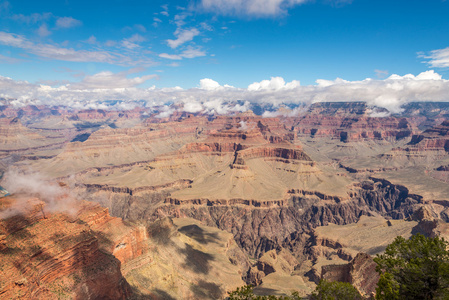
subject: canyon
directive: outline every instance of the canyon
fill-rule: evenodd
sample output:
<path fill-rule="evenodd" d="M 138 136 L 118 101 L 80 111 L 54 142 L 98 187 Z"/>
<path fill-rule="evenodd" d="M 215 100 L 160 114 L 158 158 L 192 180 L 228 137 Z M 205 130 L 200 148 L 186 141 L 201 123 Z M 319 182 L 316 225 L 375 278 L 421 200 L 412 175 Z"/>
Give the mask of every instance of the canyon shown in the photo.
<path fill-rule="evenodd" d="M 394 114 L 361 102 L 327 102 L 314 104 L 293 115 L 286 106 L 279 109 L 276 117 L 264 117 L 251 111 L 229 115 L 211 115 L 176 113 L 164 119 L 141 106 L 129 111 L 76 110 L 63 107 L 29 106 L 20 109 L 5 105 L 0 109 L 0 185 L 10 194 L 0 198 L 0 273 L 5 280 L 0 287 L 0 296 L 15 299 L 22 297 L 48 299 L 68 298 L 151 299 L 224 299 L 229 292 L 244 284 L 252 284 L 256 294 L 288 295 L 295 290 L 302 296 L 310 295 L 321 278 L 350 282 L 367 298 L 374 293 L 377 279 L 372 257 L 380 253 L 399 235 L 407 238 L 418 232 L 430 236 L 449 236 L 449 206 L 449 103 L 424 102 L 405 104 L 401 113 Z"/>

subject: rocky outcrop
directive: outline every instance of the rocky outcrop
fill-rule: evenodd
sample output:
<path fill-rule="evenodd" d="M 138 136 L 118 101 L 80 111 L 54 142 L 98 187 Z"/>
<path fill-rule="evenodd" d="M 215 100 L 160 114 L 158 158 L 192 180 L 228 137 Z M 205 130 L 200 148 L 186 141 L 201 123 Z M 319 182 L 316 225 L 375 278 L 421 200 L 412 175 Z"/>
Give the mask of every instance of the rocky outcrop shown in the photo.
<path fill-rule="evenodd" d="M 86 222 L 100 240 L 100 248 L 107 253 L 111 254 L 119 260 L 123 265 L 143 255 L 148 249 L 147 242 L 148 238 L 148 234 L 144 225 L 136 224 L 130 225 L 119 218 L 111 217 L 107 208 L 101 207 L 100 205 L 84 202 L 78 214 L 78 217 L 81 221 Z"/>
<path fill-rule="evenodd" d="M 369 115 L 357 115 L 349 117 L 346 115 L 339 116 L 333 115 L 309 114 L 298 120 L 294 127 L 298 134 L 303 135 L 307 135 L 313 137 L 330 137 L 334 139 L 338 139 L 343 142 L 370 140 L 389 140 L 387 139 L 399 140 L 410 136 L 417 131 L 413 126 L 409 124 L 407 120 L 402 118 L 386 117 L 381 118 L 369 117 Z"/>
<path fill-rule="evenodd" d="M 339 196 L 329 195 L 316 191 L 312 191 L 295 189 L 292 189 L 288 191 L 288 195 L 289 194 L 293 196 L 298 195 L 303 197 L 312 196 L 318 197 L 319 199 L 323 200 L 336 201 L 334 202 L 339 203 L 341 202 L 349 199 L 349 197 L 344 198 L 344 197 Z"/>
<path fill-rule="evenodd" d="M 437 171 L 443 171 L 448 172 L 449 170 L 449 165 L 444 165 L 446 166 L 441 166 L 435 169 Z"/>
<path fill-rule="evenodd" d="M 178 199 L 165 194 L 146 192 L 140 194 L 112 193 L 108 191 L 95 192 L 92 199 L 108 197 L 110 202 L 102 202 L 111 208 L 112 213 L 116 216 L 138 219 L 155 219 L 166 216 L 181 217 L 190 217 L 232 233 L 239 246 L 250 256 L 258 258 L 266 252 L 281 247 L 288 249 L 299 256 L 311 254 L 303 254 L 303 250 L 308 238 L 309 231 L 318 226 L 323 226 L 331 223 L 341 225 L 357 222 L 360 216 L 376 213 L 396 219 L 408 217 L 422 201 L 421 196 L 410 194 L 407 188 L 381 179 L 373 178 L 355 186 L 352 192 L 345 197 L 325 194 L 317 191 L 297 190 L 292 190 L 287 193 L 285 198 L 274 201 L 264 200 L 232 199 L 210 199 L 206 198 Z M 96 188 L 92 188 L 90 192 L 94 192 Z M 342 257 L 347 254 L 341 253 Z"/>
<path fill-rule="evenodd" d="M 114 193 L 123 193 L 131 195 L 138 193 L 147 192 L 159 191 L 164 189 L 177 188 L 188 188 L 192 182 L 191 180 L 180 180 L 172 182 L 167 183 L 162 185 L 148 186 L 142 186 L 134 188 L 122 187 L 110 186 L 106 184 L 103 185 L 99 184 L 76 184 L 76 186 L 81 187 L 85 187 L 86 189 L 106 191 Z"/>
<path fill-rule="evenodd" d="M 387 180 L 370 177 L 371 181 L 367 181 L 362 184 L 357 197 L 359 199 L 359 203 L 367 205 L 372 210 L 380 213 L 385 216 L 389 216 L 395 219 L 402 219 L 406 218 L 412 214 L 416 208 L 418 203 L 422 203 L 422 197 L 419 195 L 411 194 L 405 186 L 395 185 L 388 181 Z"/>
<path fill-rule="evenodd" d="M 236 157 L 236 162 L 240 159 L 249 159 L 262 157 L 267 158 L 280 158 L 289 160 L 290 159 L 295 160 L 312 161 L 310 157 L 301 149 L 288 148 L 268 147 L 255 147 L 239 151 Z"/>
<path fill-rule="evenodd" d="M 288 251 L 284 249 L 277 250 L 271 250 L 265 253 L 248 271 L 246 280 L 248 284 L 255 286 L 262 284 L 263 278 L 270 274 L 275 272 L 283 274 L 290 275 L 298 264 L 298 262 Z"/>
<path fill-rule="evenodd" d="M 329 281 L 346 282 L 350 282 L 350 269 L 351 269 L 349 264 L 343 264 L 339 265 L 327 265 L 322 267 L 321 274 L 321 279 L 323 279 Z"/>
<path fill-rule="evenodd" d="M 42 204 L 36 204 L 31 211 L 25 211 L 21 214 L 1 220 L 0 229 L 3 236 L 4 246 L 0 251 L 1 277 L 5 279 L 1 281 L 0 296 L 7 298 L 25 298 L 54 299 L 60 297 L 67 297 L 75 299 L 100 298 L 119 299 L 127 299 L 130 295 L 131 291 L 120 271 L 120 261 L 113 256 L 100 250 L 101 241 L 86 223 L 76 218 L 61 214 L 42 214 Z"/>
<path fill-rule="evenodd" d="M 321 103 L 315 103 L 310 106 L 307 113 L 293 121 L 292 127 L 299 135 L 313 137 L 329 137 L 333 139 L 337 139 L 343 142 L 353 142 L 369 140 L 400 140 L 409 137 L 413 134 L 418 132 L 417 127 L 409 122 L 408 119 L 397 117 L 390 117 L 389 112 L 385 109 L 368 107 L 367 103 L 361 102 L 346 103 L 344 102 L 325 102 Z"/>
<path fill-rule="evenodd" d="M 430 128 L 419 134 L 413 135 L 411 140 L 408 144 L 410 150 L 421 151 L 442 151 L 449 152 L 449 121 L 443 121 L 440 125 Z"/>
<path fill-rule="evenodd" d="M 191 217 L 202 221 L 211 226 L 215 225 L 219 228 L 233 233 L 236 241 L 246 253 L 253 257 L 260 257 L 264 253 L 282 246 L 295 252 L 299 248 L 304 247 L 306 240 L 304 234 L 317 226 L 323 226 L 331 223 L 341 225 L 355 222 L 363 215 L 370 215 L 371 211 L 397 219 L 407 217 L 413 212 L 420 200 L 418 196 L 409 194 L 406 188 L 394 185 L 387 181 L 373 178 L 371 182 L 364 184 L 347 200 L 339 202 L 333 201 L 322 203 L 319 199 L 295 195 L 289 198 L 289 205 L 250 209 L 236 205 L 206 205 L 207 199 L 201 205 L 189 201 L 188 205 L 166 205 L 158 207 L 151 218 L 167 215 L 178 217 Z"/>
<path fill-rule="evenodd" d="M 218 152 L 220 153 L 233 152 L 247 148 L 245 146 L 238 143 L 231 142 L 231 143 L 208 142 L 204 142 L 206 143 L 192 143 L 185 145 L 181 150 L 180 148 L 180 153 L 204 152 L 209 153 Z"/>
<path fill-rule="evenodd" d="M 370 255 L 363 253 L 359 253 L 350 263 L 339 265 L 327 265 L 322 267 L 321 275 L 321 279 L 332 281 L 347 282 L 352 284 L 359 292 L 363 297 L 370 297 L 375 294 L 375 290 L 379 279 L 379 275 L 376 271 L 376 264 Z"/>
<path fill-rule="evenodd" d="M 247 130 L 240 130 L 237 128 L 232 128 L 232 129 L 217 131 L 219 132 L 210 132 L 208 139 L 216 141 L 216 140 L 220 141 L 224 141 L 229 140 L 236 142 L 253 143 L 259 143 L 264 142 L 264 139 L 262 133 L 259 128 L 255 128 Z"/>

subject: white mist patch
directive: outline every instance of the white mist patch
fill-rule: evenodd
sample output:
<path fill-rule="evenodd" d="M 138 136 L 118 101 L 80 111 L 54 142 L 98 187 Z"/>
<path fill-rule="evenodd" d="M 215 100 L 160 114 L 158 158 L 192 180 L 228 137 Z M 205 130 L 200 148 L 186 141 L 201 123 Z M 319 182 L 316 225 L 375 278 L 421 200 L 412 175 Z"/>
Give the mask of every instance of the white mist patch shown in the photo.
<path fill-rule="evenodd" d="M 71 214 L 75 214 L 77 211 L 76 204 L 77 200 L 76 197 L 71 194 L 69 189 L 62 187 L 58 182 L 46 180 L 41 174 L 35 172 L 33 173 L 21 173 L 10 170 L 5 173 L 1 185 L 7 189 L 11 195 L 25 195 L 31 197 L 36 197 L 44 203 L 43 210 L 47 213 L 62 212 Z M 20 208 L 27 204 L 24 202 L 27 197 L 17 197 L 17 202 L 7 210 L 0 213 L 1 218 L 7 217 L 16 214 L 20 212 Z"/>
<path fill-rule="evenodd" d="M 246 122 L 242 120 L 242 121 L 239 122 L 239 125 L 238 130 L 242 131 L 246 131 L 251 130 L 255 128 L 256 128 L 257 124 L 253 122 Z"/>
<path fill-rule="evenodd" d="M 246 122 L 242 120 L 242 121 L 239 122 L 240 126 L 239 129 L 243 131 L 245 131 L 249 129 L 249 128 Z"/>
<path fill-rule="evenodd" d="M 293 109 L 281 108 L 276 111 L 267 111 L 263 112 L 262 117 L 264 118 L 283 117 L 296 117 L 302 115 L 307 112 L 307 108 L 308 109 L 310 105 L 306 105 L 308 106 L 303 106 L 297 107 Z"/>

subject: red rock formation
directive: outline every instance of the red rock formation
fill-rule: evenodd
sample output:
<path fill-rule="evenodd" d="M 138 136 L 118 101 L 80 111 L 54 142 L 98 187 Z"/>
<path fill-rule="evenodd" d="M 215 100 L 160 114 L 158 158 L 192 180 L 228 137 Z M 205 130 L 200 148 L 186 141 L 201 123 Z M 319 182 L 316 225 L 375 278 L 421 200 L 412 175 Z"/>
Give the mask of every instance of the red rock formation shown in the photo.
<path fill-rule="evenodd" d="M 289 160 L 289 159 L 296 160 L 312 161 L 311 159 L 302 149 L 273 147 L 252 147 L 254 148 L 245 149 L 238 152 L 236 160 L 241 159 L 248 159 L 262 157 L 281 158 Z"/>
<path fill-rule="evenodd" d="M 182 148 L 180 149 L 180 153 L 207 152 L 232 153 L 239 150 L 243 149 L 245 146 L 241 145 L 242 144 L 232 142 L 230 143 L 208 142 L 204 142 L 206 143 L 190 143 L 186 145 Z"/>
<path fill-rule="evenodd" d="M 309 135 L 313 137 L 326 136 L 341 140 L 345 142 L 375 139 L 387 139 L 392 138 L 397 139 L 401 139 L 409 136 L 417 130 L 409 124 L 407 120 L 393 117 L 374 118 L 367 116 L 355 116 L 351 117 L 330 115 L 312 114 L 299 119 L 293 129 L 303 135 Z"/>
<path fill-rule="evenodd" d="M 146 243 L 148 238 L 148 234 L 145 227 L 136 225 L 132 226 L 128 225 L 120 218 L 111 217 L 107 208 L 102 207 L 99 205 L 86 202 L 83 205 L 78 215 L 79 219 L 87 223 L 98 237 L 107 236 L 107 240 L 102 243 L 100 247 L 105 251 L 113 255 L 123 264 L 124 264 L 142 255 L 147 250 Z"/>
<path fill-rule="evenodd" d="M 263 136 L 261 132 L 258 128 L 244 131 L 234 128 L 232 129 L 219 131 L 210 133 L 208 140 L 216 141 L 216 140 L 225 142 L 230 140 L 234 142 L 241 143 L 248 143 L 252 144 L 257 143 L 265 143 Z"/>
<path fill-rule="evenodd" d="M 58 213 L 52 214 L 43 212 L 43 203 L 32 199 L 33 204 L 22 209 L 22 213 L 0 220 L 0 234 L 1 238 L 0 257 L 0 275 L 3 279 L 0 283 L 0 298 L 55 299 L 61 297 L 68 297 L 74 299 L 127 299 L 131 294 L 129 286 L 121 274 L 120 267 L 120 262 L 126 262 L 141 255 L 144 251 L 142 246 L 147 237 L 145 227 L 128 226 L 120 219 L 110 217 L 107 210 L 97 205 L 85 203 L 76 218 Z M 13 205 L 14 201 L 9 201 L 9 205 Z M 2 204 L 6 203 L 3 197 Z M 112 255 L 118 256 L 119 260 Z"/>
<path fill-rule="evenodd" d="M 420 134 L 413 136 L 409 144 L 411 148 L 415 148 L 420 151 L 427 150 L 443 150 L 449 153 L 449 121 L 444 121 L 439 125 L 432 128 L 426 130 Z"/>

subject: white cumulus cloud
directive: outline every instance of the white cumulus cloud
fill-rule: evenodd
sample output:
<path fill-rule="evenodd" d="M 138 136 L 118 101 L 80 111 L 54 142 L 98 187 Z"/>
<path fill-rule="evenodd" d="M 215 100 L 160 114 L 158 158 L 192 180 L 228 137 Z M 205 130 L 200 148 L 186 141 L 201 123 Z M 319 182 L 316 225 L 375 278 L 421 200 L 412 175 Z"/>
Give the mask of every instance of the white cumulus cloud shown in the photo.
<path fill-rule="evenodd" d="M 338 78 L 334 80 L 317 80 L 315 85 L 300 86 L 298 81 L 286 82 L 282 77 L 276 77 L 251 84 L 248 88 L 238 88 L 227 85 L 221 85 L 215 80 L 208 78 L 201 79 L 197 88 L 183 89 L 178 87 L 170 88 L 140 88 L 139 85 L 157 76 L 147 75 L 130 77 L 131 74 L 143 71 L 142 69 L 133 69 L 124 72 L 114 73 L 106 71 L 86 76 L 79 83 L 62 83 L 57 87 L 33 84 L 25 81 L 17 81 L 7 77 L 0 76 L 0 98 L 15 98 L 10 103 L 16 106 L 22 106 L 28 104 L 39 104 L 62 105 L 77 108 L 86 108 L 105 107 L 104 100 L 117 99 L 129 104 L 120 107 L 133 107 L 133 103 L 137 101 L 144 101 L 146 107 L 158 107 L 159 117 L 165 117 L 177 110 L 193 113 L 197 112 L 223 114 L 249 110 L 252 104 L 272 107 L 273 109 L 298 105 L 296 110 L 277 112 L 283 115 L 299 114 L 304 105 L 318 102 L 353 101 L 364 101 L 369 105 L 388 109 L 391 113 L 399 113 L 404 104 L 415 101 L 448 101 L 449 89 L 449 80 L 443 79 L 441 75 L 432 70 L 415 75 L 410 74 L 402 75 L 394 74 L 385 79 L 366 79 L 358 81 L 349 81 Z M 268 111 L 264 116 L 275 115 Z M 160 106 L 166 107 L 161 110 Z"/>
<path fill-rule="evenodd" d="M 189 30 L 177 29 L 175 32 L 175 36 L 178 37 L 174 40 L 170 39 L 167 40 L 167 44 L 173 49 L 174 49 L 181 45 L 185 43 L 193 40 L 195 36 L 199 35 L 200 33 L 197 28 L 193 28 Z"/>
<path fill-rule="evenodd" d="M 293 89 L 300 86 L 300 82 L 296 80 L 294 80 L 288 83 L 285 83 L 285 80 L 281 77 L 271 77 L 271 79 L 269 80 L 263 80 L 260 82 L 255 82 L 249 85 L 248 88 L 249 91 L 270 90 L 291 89 Z"/>
<path fill-rule="evenodd" d="M 213 80 L 208 78 L 205 78 L 200 80 L 200 89 L 207 90 L 215 90 L 221 88 L 220 84 L 217 82 Z"/>
<path fill-rule="evenodd" d="M 204 108 L 201 103 L 198 102 L 194 100 L 190 100 L 192 101 L 185 101 L 185 103 L 183 107 L 183 109 L 185 112 L 194 113 L 201 112 Z"/>

